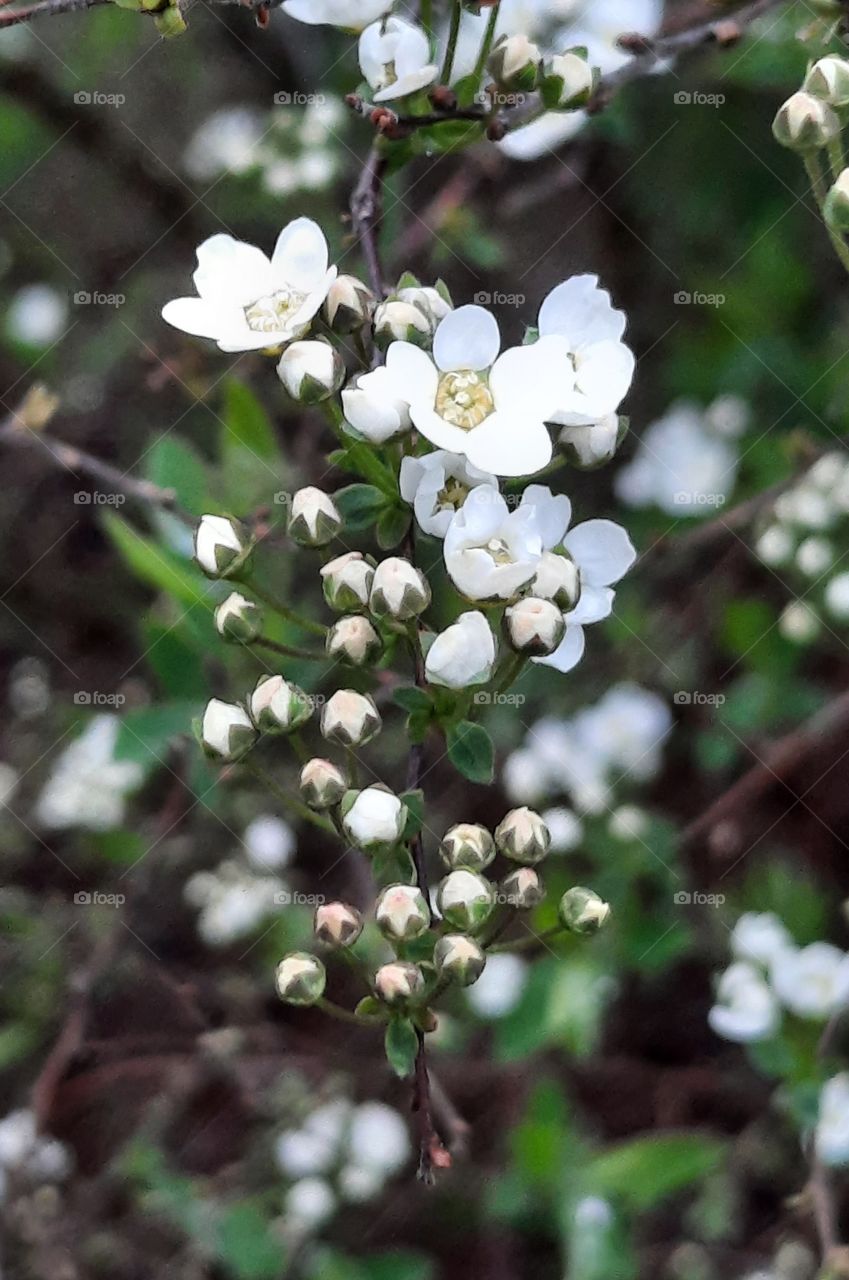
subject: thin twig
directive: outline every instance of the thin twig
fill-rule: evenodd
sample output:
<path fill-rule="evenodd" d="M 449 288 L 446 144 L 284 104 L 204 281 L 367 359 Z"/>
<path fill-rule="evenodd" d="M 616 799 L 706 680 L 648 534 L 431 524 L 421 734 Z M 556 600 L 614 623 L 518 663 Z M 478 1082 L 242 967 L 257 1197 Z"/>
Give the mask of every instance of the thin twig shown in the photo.
<path fill-rule="evenodd" d="M 367 157 L 359 179 L 351 195 L 350 208 L 353 229 L 364 255 L 372 289 L 379 298 L 383 298 L 386 292 L 377 239 L 382 209 L 382 186 L 386 165 L 386 158 L 378 145 L 374 143 Z"/>

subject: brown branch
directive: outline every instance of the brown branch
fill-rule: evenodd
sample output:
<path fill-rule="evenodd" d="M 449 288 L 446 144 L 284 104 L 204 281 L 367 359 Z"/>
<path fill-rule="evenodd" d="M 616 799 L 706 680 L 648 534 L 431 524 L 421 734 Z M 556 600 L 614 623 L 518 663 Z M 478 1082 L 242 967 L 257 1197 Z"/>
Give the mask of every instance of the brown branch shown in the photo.
<path fill-rule="evenodd" d="M 380 148 L 375 143 L 368 154 L 359 179 L 351 195 L 350 204 L 352 226 L 365 258 L 372 289 L 378 298 L 384 298 L 386 291 L 377 240 L 382 210 L 382 186 L 387 161 Z"/>
<path fill-rule="evenodd" d="M 413 1110 L 419 1121 L 419 1135 L 420 1157 L 418 1172 L 419 1179 L 428 1185 L 434 1185 L 434 1170 L 448 1168 L 452 1165 L 451 1155 L 444 1146 L 436 1130 L 433 1115 L 433 1103 L 431 1083 L 427 1065 L 424 1034 L 421 1029 L 417 1029 L 418 1042 L 419 1046 L 415 1064 L 415 1081 L 413 1103 Z"/>

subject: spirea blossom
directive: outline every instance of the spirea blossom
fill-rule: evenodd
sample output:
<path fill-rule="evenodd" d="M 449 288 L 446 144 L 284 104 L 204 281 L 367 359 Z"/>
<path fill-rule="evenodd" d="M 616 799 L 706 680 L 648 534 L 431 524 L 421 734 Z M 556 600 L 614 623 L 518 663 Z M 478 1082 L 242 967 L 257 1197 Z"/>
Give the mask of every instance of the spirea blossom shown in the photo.
<path fill-rule="evenodd" d="M 432 62 L 429 39 L 421 28 L 396 17 L 390 17 L 367 27 L 360 37 L 358 53 L 361 71 L 374 91 L 373 98 L 376 103 L 391 101 L 422 90 L 436 80 L 440 69 Z"/>

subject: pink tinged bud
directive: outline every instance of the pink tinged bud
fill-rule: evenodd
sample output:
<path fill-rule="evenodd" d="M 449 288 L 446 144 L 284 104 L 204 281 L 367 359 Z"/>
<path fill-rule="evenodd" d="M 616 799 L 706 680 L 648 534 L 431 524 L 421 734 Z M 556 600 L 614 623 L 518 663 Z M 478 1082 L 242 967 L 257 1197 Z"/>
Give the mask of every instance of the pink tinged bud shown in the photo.
<path fill-rule="evenodd" d="M 388 1005 L 395 1007 L 405 1005 L 421 998 L 425 990 L 425 982 L 422 972 L 415 964 L 397 961 L 384 965 L 376 972 L 374 980 L 374 990 L 378 998 Z"/>
<path fill-rule="evenodd" d="M 318 958 L 306 952 L 295 952 L 288 955 L 278 964 L 276 972 L 276 988 L 280 999 L 287 1003 L 298 1006 L 309 1006 L 318 1002 L 324 994 L 326 975 L 324 966 Z"/>
<path fill-rule="evenodd" d="M 522 866 L 508 874 L 501 883 L 499 896 L 506 900 L 507 905 L 519 910 L 530 910 L 540 904 L 545 896 L 545 890 L 539 875 L 533 868 Z"/>
<path fill-rule="evenodd" d="M 496 829 L 495 836 L 496 846 L 502 855 L 516 862 L 531 865 L 542 861 L 548 854 L 551 841 L 548 829 L 539 814 L 525 806 L 510 811 Z"/>
<path fill-rule="evenodd" d="M 366 666 L 375 661 L 380 655 L 383 649 L 383 643 L 373 624 L 365 617 L 356 614 L 343 617 L 336 621 L 327 633 L 326 648 L 329 655 L 356 667 Z"/>
<path fill-rule="evenodd" d="M 300 776 L 300 789 L 304 800 L 310 808 L 320 811 L 329 809 L 340 803 L 347 789 L 347 780 L 344 773 L 331 761 L 315 757 L 303 766 Z"/>
<path fill-rule="evenodd" d="M 550 600 L 528 597 L 520 600 L 506 609 L 504 616 L 504 628 L 507 641 L 515 651 L 532 656 L 546 656 L 557 650 L 565 631 L 565 622 L 561 608 Z"/>
<path fill-rule="evenodd" d="M 318 941 L 330 947 L 345 948 L 353 945 L 361 935 L 363 927 L 363 918 L 360 912 L 353 907 L 341 902 L 331 902 L 319 906 L 316 910 L 314 920 L 314 932 Z"/>
<path fill-rule="evenodd" d="M 406 942 L 418 937 L 427 930 L 430 924 L 430 911 L 421 891 L 415 886 L 396 884 L 389 886 L 381 892 L 377 900 L 375 912 L 377 924 L 383 934 L 390 940 L 396 942 Z"/>
<path fill-rule="evenodd" d="M 327 739 L 336 741 L 346 746 L 357 746 L 366 744 L 381 730 L 382 721 L 374 702 L 370 696 L 343 689 L 332 695 L 322 709 L 321 722 L 321 733 Z"/>
<path fill-rule="evenodd" d="M 311 700 L 306 693 L 297 686 L 288 682 L 280 675 L 262 676 L 250 698 L 250 712 L 254 723 L 261 732 L 273 734 L 296 732 L 310 717 L 313 709 Z"/>

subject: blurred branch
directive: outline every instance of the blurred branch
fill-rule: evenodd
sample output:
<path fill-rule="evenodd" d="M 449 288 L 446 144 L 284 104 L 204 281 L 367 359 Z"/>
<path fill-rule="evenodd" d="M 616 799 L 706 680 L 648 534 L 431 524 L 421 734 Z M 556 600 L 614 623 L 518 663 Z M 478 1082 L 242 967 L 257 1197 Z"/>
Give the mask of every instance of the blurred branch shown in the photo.
<path fill-rule="evenodd" d="M 39 2 L 23 9 L 0 12 L 0 28 L 9 27 L 30 21 L 35 18 L 53 16 L 85 10 L 113 2 L 113 0 L 37 0 Z M 227 5 L 240 7 L 257 12 L 257 16 L 279 6 L 283 0 L 202 0 L 206 4 L 217 7 Z M 156 16 L 157 10 L 138 10 L 144 16 L 151 17 Z M 6 4 L 10 0 L 0 0 L 0 5 Z"/>
<path fill-rule="evenodd" d="M 368 154 L 358 181 L 351 195 L 350 208 L 353 229 L 365 257 L 372 289 L 379 299 L 385 296 L 385 286 L 377 242 L 377 236 L 382 210 L 382 185 L 386 167 L 386 159 L 375 143 Z"/>

